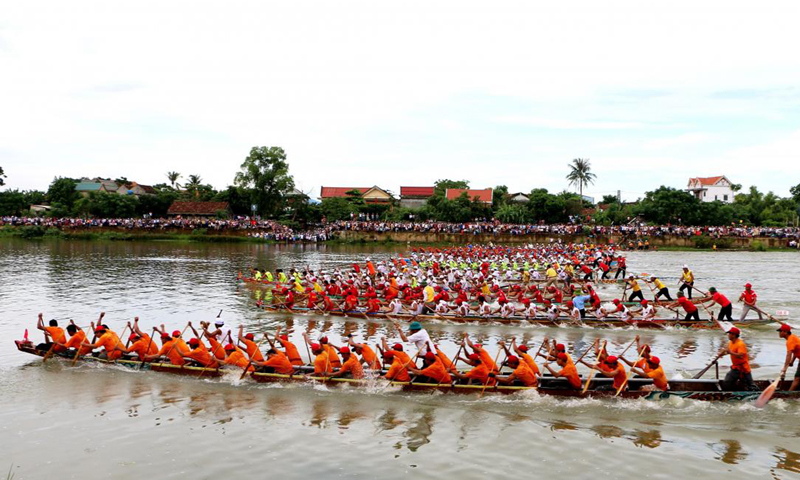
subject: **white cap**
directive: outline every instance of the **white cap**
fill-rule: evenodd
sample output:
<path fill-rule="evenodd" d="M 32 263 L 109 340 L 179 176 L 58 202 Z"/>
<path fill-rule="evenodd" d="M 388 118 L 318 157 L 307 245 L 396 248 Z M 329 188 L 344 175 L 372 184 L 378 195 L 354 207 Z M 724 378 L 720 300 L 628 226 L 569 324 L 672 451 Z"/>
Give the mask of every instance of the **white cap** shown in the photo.
<path fill-rule="evenodd" d="M 684 264 L 682 268 L 687 269 L 689 268 L 687 264 Z"/>
<path fill-rule="evenodd" d="M 216 320 L 215 323 L 216 326 L 220 326 L 224 325 L 224 321 L 220 320 Z"/>

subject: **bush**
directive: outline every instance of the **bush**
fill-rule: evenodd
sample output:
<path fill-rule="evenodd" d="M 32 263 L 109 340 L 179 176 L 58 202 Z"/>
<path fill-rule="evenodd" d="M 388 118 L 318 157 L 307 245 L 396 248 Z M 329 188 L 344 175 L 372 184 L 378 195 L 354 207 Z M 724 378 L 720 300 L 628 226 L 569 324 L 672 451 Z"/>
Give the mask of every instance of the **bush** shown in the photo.
<path fill-rule="evenodd" d="M 754 240 L 751 245 L 751 250 L 754 251 L 759 252 L 763 252 L 767 251 L 767 249 L 766 245 L 762 242 L 758 240 Z"/>
<path fill-rule="evenodd" d="M 712 249 L 715 244 L 718 249 L 728 249 L 732 247 L 732 240 L 728 238 L 715 238 L 708 236 L 702 235 L 704 236 L 699 236 L 693 237 L 695 248 L 700 249 Z"/>

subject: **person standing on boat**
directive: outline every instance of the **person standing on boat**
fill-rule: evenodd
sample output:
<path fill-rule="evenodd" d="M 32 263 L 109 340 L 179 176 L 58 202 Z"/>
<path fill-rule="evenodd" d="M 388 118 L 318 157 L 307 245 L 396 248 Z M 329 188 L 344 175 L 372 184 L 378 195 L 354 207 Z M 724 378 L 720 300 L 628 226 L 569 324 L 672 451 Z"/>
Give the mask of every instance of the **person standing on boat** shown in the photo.
<path fill-rule="evenodd" d="M 648 283 L 652 283 L 655 285 L 656 291 L 654 298 L 654 301 L 658 301 L 661 296 L 665 297 L 667 301 L 673 301 L 670 295 L 668 288 L 655 276 L 651 276 L 649 281 L 645 279 L 644 281 Z"/>
<path fill-rule="evenodd" d="M 682 270 L 682 275 L 679 281 L 680 285 L 679 292 L 683 292 L 684 290 L 688 290 L 688 298 L 692 300 L 692 292 L 695 281 L 694 273 L 689 269 L 688 265 L 684 264 Z"/>
<path fill-rule="evenodd" d="M 616 280 L 621 275 L 624 279 L 626 275 L 627 270 L 626 265 L 626 258 L 621 255 L 617 256 L 617 268 L 614 279 Z"/>
<path fill-rule="evenodd" d="M 759 322 L 763 319 L 761 310 L 756 307 L 757 297 L 756 292 L 752 290 L 752 284 L 747 283 L 744 290 L 741 294 L 738 300 L 739 302 L 743 302 L 742 312 L 739 319 L 740 322 L 744 321 L 747 315 L 751 309 L 755 310 L 758 314 Z"/>
<path fill-rule="evenodd" d="M 680 306 L 685 310 L 686 314 L 684 318 L 685 321 L 693 320 L 700 321 L 699 312 L 695 304 L 690 300 L 686 298 L 683 292 L 679 292 L 678 295 L 677 301 L 667 306 L 667 308 L 672 308 Z"/>
<path fill-rule="evenodd" d="M 414 321 L 409 326 L 409 334 L 407 337 L 398 324 L 394 324 L 397 331 L 403 342 L 409 342 L 414 344 L 419 352 L 419 356 L 423 356 L 429 351 L 433 351 L 433 344 L 427 331 L 422 326 L 420 322 Z"/>
<path fill-rule="evenodd" d="M 781 338 L 786 340 L 786 346 L 787 352 L 785 361 L 781 373 L 781 380 L 784 380 L 786 374 L 789 367 L 793 365 L 794 361 L 800 359 L 800 338 L 793 334 L 792 333 L 791 326 L 782 323 L 778 331 Z M 800 385 L 800 361 L 791 385 L 788 391 L 795 391 Z"/>
<path fill-rule="evenodd" d="M 733 321 L 732 316 L 732 303 L 724 295 L 717 291 L 715 287 L 710 287 L 708 291 L 709 295 L 699 300 L 702 303 L 712 301 L 720 306 L 720 310 L 718 316 L 718 322 L 726 319 L 729 321 Z"/>
<path fill-rule="evenodd" d="M 727 348 L 721 350 L 718 357 L 719 358 L 725 355 L 730 355 L 732 364 L 731 369 L 726 375 L 721 384 L 725 390 L 733 390 L 741 386 L 745 390 L 752 391 L 757 390 L 752 377 L 747 346 L 740 338 L 740 331 L 736 326 L 727 331 L 727 335 L 729 342 Z"/>
<path fill-rule="evenodd" d="M 632 302 L 636 300 L 636 299 L 641 300 L 645 300 L 640 286 L 635 277 L 632 275 L 627 278 L 627 283 L 631 290 L 631 292 L 628 297 L 627 301 Z"/>

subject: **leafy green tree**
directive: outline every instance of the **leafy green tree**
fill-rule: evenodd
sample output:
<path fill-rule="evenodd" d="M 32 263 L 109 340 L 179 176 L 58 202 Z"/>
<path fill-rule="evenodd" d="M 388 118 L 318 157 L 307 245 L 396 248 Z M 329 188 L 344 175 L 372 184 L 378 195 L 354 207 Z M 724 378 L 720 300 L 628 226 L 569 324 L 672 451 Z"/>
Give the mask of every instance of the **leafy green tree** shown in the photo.
<path fill-rule="evenodd" d="M 434 196 L 440 196 L 444 199 L 447 189 L 469 189 L 469 182 L 465 180 L 456 181 L 447 179 L 439 179 L 434 184 Z"/>
<path fill-rule="evenodd" d="M 357 213 L 357 207 L 350 202 L 346 198 L 340 197 L 322 199 L 320 206 L 320 210 L 322 214 L 328 222 L 333 222 L 341 220 L 349 220 L 351 217 L 351 213 Z"/>
<path fill-rule="evenodd" d="M 700 201 L 694 196 L 683 190 L 678 190 L 670 187 L 662 186 L 657 189 L 645 194 L 645 198 L 640 201 L 636 212 L 642 215 L 646 221 L 657 224 L 665 224 L 670 223 L 675 224 L 696 225 L 699 219 Z"/>
<path fill-rule="evenodd" d="M 594 184 L 596 178 L 595 174 L 591 172 L 591 165 L 589 159 L 575 158 L 568 166 L 570 167 L 570 171 L 566 178 L 569 182 L 569 186 L 578 186 L 579 190 L 579 194 L 582 198 L 584 186 L 591 184 Z"/>
<path fill-rule="evenodd" d="M 241 166 L 241 171 L 236 174 L 234 182 L 238 186 L 251 190 L 253 203 L 258 205 L 259 213 L 264 216 L 271 217 L 277 216 L 282 210 L 286 195 L 294 189 L 294 180 L 290 174 L 285 152 L 281 147 L 253 147 Z"/>
<path fill-rule="evenodd" d="M 227 202 L 234 215 L 249 215 L 251 212 L 251 192 L 241 187 L 232 186 L 228 186 L 228 188 L 217 193 L 213 199 L 213 201 Z"/>
<path fill-rule="evenodd" d="M 604 204 L 609 204 L 618 203 L 618 199 L 616 195 L 604 195 L 599 203 Z"/>
<path fill-rule="evenodd" d="M 152 214 L 155 217 L 164 217 L 172 203 L 180 197 L 180 194 L 169 186 L 164 184 L 153 186 L 157 193 L 154 195 L 143 195 L 139 197 L 136 209 L 136 213 L 141 216 Z"/>
<path fill-rule="evenodd" d="M 508 187 L 504 185 L 499 185 L 494 188 L 493 192 L 492 207 L 495 212 L 498 211 L 499 208 L 507 203 L 508 191 Z"/>
<path fill-rule="evenodd" d="M 188 182 L 184 186 L 185 190 L 192 195 L 199 199 L 200 195 L 200 190 L 202 186 L 202 180 L 201 176 L 197 175 L 188 175 Z"/>
<path fill-rule="evenodd" d="M 4 186 L 5 184 L 4 179 L 8 177 L 4 174 L 4 171 L 2 167 L 0 165 L 0 186 Z"/>
<path fill-rule="evenodd" d="M 181 176 L 182 175 L 178 172 L 172 171 L 171 172 L 167 172 L 166 176 L 170 182 L 172 188 L 175 189 L 177 185 L 177 181 Z"/>
<path fill-rule="evenodd" d="M 498 220 L 504 223 L 521 224 L 527 221 L 528 211 L 524 206 L 515 204 L 504 204 L 497 209 L 495 216 Z"/>
<path fill-rule="evenodd" d="M 28 208 L 25 202 L 25 197 L 24 193 L 17 190 L 8 190 L 0 192 L 0 216 L 19 216 L 23 210 Z"/>
<path fill-rule="evenodd" d="M 77 184 L 76 180 L 64 177 L 58 177 L 53 180 L 49 187 L 46 195 L 46 199 L 55 210 L 57 203 L 62 212 L 71 210 L 75 202 L 79 196 L 75 189 Z"/>

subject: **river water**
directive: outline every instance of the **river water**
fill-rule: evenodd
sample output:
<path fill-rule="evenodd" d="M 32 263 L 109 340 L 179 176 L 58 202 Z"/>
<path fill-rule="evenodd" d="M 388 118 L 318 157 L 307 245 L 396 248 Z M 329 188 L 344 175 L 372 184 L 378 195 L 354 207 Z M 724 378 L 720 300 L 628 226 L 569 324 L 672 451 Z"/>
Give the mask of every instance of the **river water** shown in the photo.
<path fill-rule="evenodd" d="M 133 316 L 140 316 L 143 328 L 164 322 L 169 330 L 183 328 L 187 321 L 211 320 L 220 312 L 228 325 L 254 331 L 272 331 L 281 324 L 299 346 L 303 330 L 315 337 L 324 333 L 338 344 L 346 331 L 374 344 L 383 334 L 395 339 L 384 321 L 268 314 L 253 307 L 255 290 L 235 284 L 235 273 L 255 265 L 266 268 L 345 264 L 364 257 L 383 258 L 393 253 L 388 247 L 288 246 L 140 242 L 27 241 L 0 239 L 0 442 L 0 475 L 10 471 L 17 478 L 106 478 L 110 479 L 255 477 L 304 478 L 523 478 L 537 476 L 559 478 L 681 478 L 725 473 L 726 478 L 800 478 L 800 403 L 774 400 L 763 411 L 746 404 L 719 404 L 691 401 L 561 400 L 528 393 L 509 396 L 464 396 L 406 393 L 377 387 L 369 391 L 303 385 L 257 385 L 233 373 L 221 379 L 195 379 L 117 368 L 49 362 L 17 352 L 11 340 L 21 338 L 26 327 L 35 342 L 42 337 L 35 327 L 37 314 L 85 325 L 106 310 L 106 323 L 119 332 Z M 762 308 L 800 313 L 800 299 L 796 279 L 800 258 L 796 253 L 686 252 L 629 252 L 629 269 L 660 275 L 673 290 L 683 263 L 691 265 L 702 289 L 714 285 L 734 301 L 748 280 L 758 292 Z M 440 323 L 425 325 L 433 337 L 452 357 L 464 331 L 484 342 L 492 353 L 498 340 L 515 337 L 537 346 L 543 336 L 555 337 L 579 354 L 597 338 L 608 339 L 611 353 L 617 353 L 636 335 L 633 331 L 496 325 L 456 325 Z M 688 377 L 705 366 L 725 340 L 719 331 L 666 330 L 640 333 L 662 360 L 668 375 Z M 745 330 L 755 378 L 772 378 L 779 371 L 786 351 L 773 326 Z M 610 300 L 619 294 L 619 286 L 606 286 L 600 295 Z"/>

